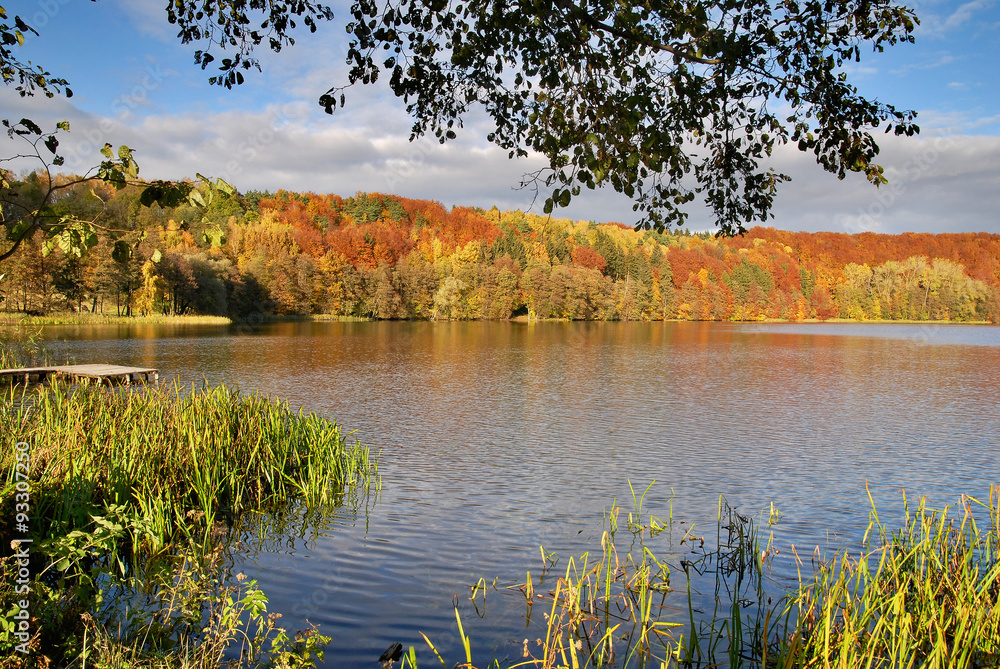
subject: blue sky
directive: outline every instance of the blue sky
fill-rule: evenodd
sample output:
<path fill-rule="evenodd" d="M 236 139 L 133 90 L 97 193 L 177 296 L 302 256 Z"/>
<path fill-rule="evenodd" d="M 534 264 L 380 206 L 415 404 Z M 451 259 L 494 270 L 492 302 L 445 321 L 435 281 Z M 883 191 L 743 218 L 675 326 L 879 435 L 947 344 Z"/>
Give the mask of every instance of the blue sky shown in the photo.
<path fill-rule="evenodd" d="M 442 146 L 431 140 L 408 141 L 411 122 L 398 100 L 381 87 L 358 87 L 349 92 L 348 107 L 328 117 L 315 102 L 320 94 L 345 79 L 342 5 L 333 4 L 338 19 L 313 35 L 301 30 L 294 45 L 277 54 L 259 51 L 264 73 L 250 75 L 245 85 L 229 91 L 206 83 L 211 73 L 193 64 L 194 45 L 181 46 L 163 11 L 164 0 L 5 0 L 8 15 L 18 14 L 40 32 L 22 49 L 22 56 L 71 81 L 73 99 L 21 99 L 10 89 L 0 90 L 0 117 L 26 116 L 40 122 L 71 121 L 72 133 L 63 139 L 69 166 L 81 171 L 98 162 L 96 148 L 106 141 L 135 148 L 144 178 L 179 178 L 200 173 L 225 178 L 242 190 L 282 188 L 349 195 L 359 191 L 380 191 L 456 204 L 542 210 L 530 191 L 517 189 L 522 175 L 543 165 L 537 157 L 514 161 L 484 140 L 490 127 L 484 116 L 469 117 L 457 140 Z M 995 0 L 941 1 L 916 4 L 921 21 L 915 45 L 903 44 L 853 64 L 848 72 L 863 93 L 902 108 L 917 109 L 922 133 L 918 140 L 882 135 L 882 160 L 892 184 L 877 190 L 856 174 L 841 182 L 817 168 L 811 158 L 787 146 L 774 154 L 774 166 L 794 178 L 780 190 L 771 226 L 796 230 L 904 232 L 1000 231 L 1000 76 L 995 64 L 1000 51 L 1000 7 Z M 586 193 L 560 215 L 602 221 L 635 222 L 629 201 L 611 191 Z M 708 229 L 711 223 L 703 211 L 692 210 L 691 228 Z"/>

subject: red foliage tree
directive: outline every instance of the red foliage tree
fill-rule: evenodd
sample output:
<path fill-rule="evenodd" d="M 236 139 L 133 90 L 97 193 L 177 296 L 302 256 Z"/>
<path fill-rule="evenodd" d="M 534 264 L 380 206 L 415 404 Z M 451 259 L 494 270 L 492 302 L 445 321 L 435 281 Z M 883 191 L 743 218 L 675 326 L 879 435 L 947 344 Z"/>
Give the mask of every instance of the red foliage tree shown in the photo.
<path fill-rule="evenodd" d="M 603 273 L 606 267 L 606 260 L 601 254 L 587 246 L 574 246 L 571 251 L 571 255 L 573 263 L 579 266 L 590 269 L 595 269 Z"/>

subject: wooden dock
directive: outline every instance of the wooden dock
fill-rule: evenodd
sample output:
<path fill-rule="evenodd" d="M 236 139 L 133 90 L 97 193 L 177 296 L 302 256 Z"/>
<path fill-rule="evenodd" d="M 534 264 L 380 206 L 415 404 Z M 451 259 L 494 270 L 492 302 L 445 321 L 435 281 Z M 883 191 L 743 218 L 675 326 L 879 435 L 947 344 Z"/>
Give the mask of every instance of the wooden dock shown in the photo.
<path fill-rule="evenodd" d="M 72 381 L 93 381 L 110 384 L 117 383 L 128 385 L 139 381 L 141 376 L 142 381 L 148 383 L 151 375 L 154 383 L 158 383 L 158 370 L 153 368 L 142 368 L 103 364 L 84 364 L 7 369 L 0 369 L 0 378 L 12 378 L 15 382 L 23 380 L 25 384 L 30 383 L 33 377 L 38 383 L 42 383 L 51 376 L 66 378 Z"/>

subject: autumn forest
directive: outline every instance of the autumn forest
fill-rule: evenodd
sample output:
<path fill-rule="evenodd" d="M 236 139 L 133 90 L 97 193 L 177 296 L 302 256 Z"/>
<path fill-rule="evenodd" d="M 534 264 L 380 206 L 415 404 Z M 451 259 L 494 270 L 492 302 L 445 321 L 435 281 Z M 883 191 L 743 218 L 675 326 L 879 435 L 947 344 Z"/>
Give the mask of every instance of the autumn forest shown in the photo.
<path fill-rule="evenodd" d="M 716 239 L 708 233 L 636 231 L 627 225 L 574 221 L 516 211 L 444 206 L 437 202 L 363 193 L 348 197 L 279 191 L 218 196 L 205 208 L 186 206 L 167 209 L 140 205 L 138 189 L 91 192 L 91 185 L 66 189 L 53 207 L 59 212 L 97 219 L 107 238 L 80 257 L 56 249 L 45 255 L 40 238 L 32 240 L 0 267 L 0 309 L 38 314 L 56 311 L 89 311 L 120 315 L 165 314 L 216 314 L 236 319 L 317 314 L 383 319 L 510 319 L 515 317 L 614 320 L 720 320 L 807 319 L 999 321 L 1000 315 L 1000 235 L 980 233 L 895 235 L 791 232 L 757 227 L 741 237 Z M 19 192 L 29 198 L 36 175 L 22 177 Z M 113 254 L 114 239 L 128 243 L 131 254 Z"/>

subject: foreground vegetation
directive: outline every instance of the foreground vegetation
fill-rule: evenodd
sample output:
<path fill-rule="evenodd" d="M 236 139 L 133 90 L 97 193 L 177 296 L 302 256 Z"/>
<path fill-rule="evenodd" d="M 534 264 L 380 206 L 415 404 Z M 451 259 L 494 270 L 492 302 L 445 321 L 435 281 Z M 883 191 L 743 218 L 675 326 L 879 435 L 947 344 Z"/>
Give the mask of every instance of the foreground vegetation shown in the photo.
<path fill-rule="evenodd" d="M 754 227 L 743 237 L 716 240 L 707 234 L 639 232 L 622 225 L 557 219 L 514 211 L 458 207 L 449 210 L 435 202 L 364 193 L 351 197 L 283 192 L 219 193 L 206 208 L 141 206 L 139 188 L 99 192 L 103 202 L 80 184 L 61 191 L 54 212 L 101 220 L 104 239 L 82 258 L 57 248 L 44 255 L 41 238 L 33 240 L 0 267 L 0 309 L 45 315 L 54 310 L 120 315 L 197 314 L 226 316 L 238 322 L 266 317 L 319 314 L 386 319 L 506 319 L 517 317 L 612 320 L 716 320 L 807 319 L 1000 321 L 1000 235 L 974 233 L 889 235 L 788 232 Z M 18 180 L 8 175 L 26 210 L 43 188 L 37 174 Z"/>
<path fill-rule="evenodd" d="M 293 636 L 278 627 L 276 615 L 267 613 L 265 594 L 226 567 L 228 557 L 272 519 L 339 505 L 353 491 L 377 484 L 377 467 L 366 446 L 345 441 L 337 425 L 315 415 L 292 412 L 286 404 L 224 388 L 184 391 L 174 386 L 133 389 L 74 388 L 54 384 L 27 391 L 10 388 L 0 410 L 0 510 L 11 520 L 6 537 L 32 539 L 32 544 L 6 543 L 0 550 L 0 599 L 5 605 L 0 631 L 0 666 L 219 667 L 224 658 L 239 666 L 312 666 L 326 639 L 312 629 Z"/>
<path fill-rule="evenodd" d="M 794 626 L 786 627 L 781 645 L 773 649 L 779 666 L 883 667 L 927 667 L 982 668 L 1000 666 L 1000 488 L 994 488 L 987 502 L 964 498 L 960 510 L 929 510 L 922 499 L 915 510 L 907 509 L 905 524 L 895 532 L 882 523 L 874 512 L 862 552 L 855 556 L 843 554 L 823 564 L 816 575 L 789 598 L 789 605 L 798 617 Z"/>
<path fill-rule="evenodd" d="M 704 539 L 686 533 L 680 544 L 688 547 L 683 556 L 658 554 L 656 536 L 673 528 L 673 519 L 642 518 L 642 497 L 633 496 L 634 510 L 626 515 L 614 504 L 608 514 L 600 548 L 570 561 L 557 573 L 554 556 L 542 549 L 542 575 L 508 587 L 523 592 L 530 627 L 534 607 L 543 607 L 537 641 L 525 640 L 522 661 L 504 666 L 545 668 L 614 667 L 706 668 L 931 668 L 984 669 L 1000 666 L 1000 489 L 996 487 L 986 502 L 964 497 L 959 508 L 929 509 L 922 500 L 914 510 L 907 506 L 901 529 L 893 531 L 881 522 L 873 504 L 870 524 L 858 551 L 847 550 L 814 561 L 815 570 L 808 570 L 796 554 L 800 582 L 794 588 L 768 582 L 769 566 L 775 555 L 770 537 L 763 536 L 761 524 L 738 513 L 721 500 L 716 548 L 704 549 Z M 473 648 L 455 609 L 466 667 L 473 667 Z M 708 611 L 692 594 L 701 587 L 714 594 Z M 492 587 L 482 580 L 472 590 L 472 600 L 488 597 Z M 417 667 L 415 648 L 400 657 L 403 667 Z M 675 580 L 686 590 L 686 609 L 678 603 Z M 426 635 L 431 651 L 447 666 Z M 778 515 L 772 507 L 768 524 Z"/>

